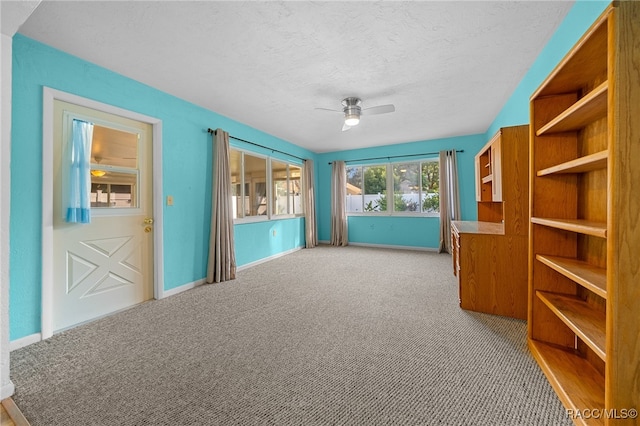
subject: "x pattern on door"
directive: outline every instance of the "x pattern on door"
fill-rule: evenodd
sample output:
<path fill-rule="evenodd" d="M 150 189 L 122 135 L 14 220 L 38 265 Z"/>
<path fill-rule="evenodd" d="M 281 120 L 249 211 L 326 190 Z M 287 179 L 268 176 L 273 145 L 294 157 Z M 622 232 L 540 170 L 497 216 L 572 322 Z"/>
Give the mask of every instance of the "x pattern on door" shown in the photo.
<path fill-rule="evenodd" d="M 72 247 L 67 250 L 67 276 L 66 285 L 68 294 L 75 293 L 78 298 L 88 297 L 123 287 L 142 285 L 142 251 L 139 243 L 132 235 L 112 238 L 79 241 Z"/>

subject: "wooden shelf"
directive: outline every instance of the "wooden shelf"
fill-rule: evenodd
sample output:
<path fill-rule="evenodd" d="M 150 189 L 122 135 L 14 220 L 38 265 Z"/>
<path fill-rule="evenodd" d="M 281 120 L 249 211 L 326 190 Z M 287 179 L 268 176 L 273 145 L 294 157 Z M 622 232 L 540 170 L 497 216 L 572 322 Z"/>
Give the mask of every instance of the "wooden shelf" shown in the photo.
<path fill-rule="evenodd" d="M 541 300 L 584 342 L 606 363 L 606 349 L 605 314 L 592 308 L 589 304 L 575 296 L 565 295 L 541 291 L 537 291 L 536 295 Z"/>
<path fill-rule="evenodd" d="M 607 112 L 608 92 L 608 81 L 604 81 L 595 89 L 589 93 L 537 131 L 535 135 L 540 136 L 547 134 L 577 130 L 589 123 L 606 116 Z"/>
<path fill-rule="evenodd" d="M 573 352 L 560 349 L 544 343 L 529 339 L 529 348 L 551 384 L 565 406 L 577 412 L 577 410 L 585 410 L 604 409 L 605 379 L 590 363 Z M 599 419 L 575 419 L 593 421 L 593 424 L 604 424 L 604 416 Z"/>
<path fill-rule="evenodd" d="M 536 257 L 537 260 L 589 290 L 601 297 L 606 299 L 607 295 L 606 288 L 606 270 L 576 259 L 537 254 Z"/>
<path fill-rule="evenodd" d="M 539 177 L 553 174 L 574 173 L 582 173 L 595 170 L 603 169 L 607 167 L 608 157 L 608 151 L 604 150 L 593 154 L 582 157 L 554 166 L 540 170 L 536 173 Z"/>
<path fill-rule="evenodd" d="M 482 178 L 482 183 L 487 183 L 492 182 L 493 178 L 493 175 L 491 174 L 488 175 Z"/>
<path fill-rule="evenodd" d="M 607 236 L 607 228 L 606 223 L 575 219 L 556 219 L 531 217 L 531 221 L 532 223 L 545 226 L 593 236 L 604 238 Z"/>

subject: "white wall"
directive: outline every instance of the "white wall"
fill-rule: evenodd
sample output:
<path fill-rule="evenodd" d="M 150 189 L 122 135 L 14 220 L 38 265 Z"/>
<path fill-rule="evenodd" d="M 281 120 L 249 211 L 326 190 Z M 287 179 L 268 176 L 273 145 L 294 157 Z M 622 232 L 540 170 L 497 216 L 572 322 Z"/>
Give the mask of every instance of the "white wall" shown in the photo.
<path fill-rule="evenodd" d="M 1 97 L 0 112 L 1 131 L 0 136 L 0 399 L 4 399 L 14 394 L 14 386 L 10 379 L 9 348 L 9 225 L 10 199 L 10 158 L 11 136 L 11 81 L 12 59 L 12 38 L 1 33 L 0 80 Z"/>

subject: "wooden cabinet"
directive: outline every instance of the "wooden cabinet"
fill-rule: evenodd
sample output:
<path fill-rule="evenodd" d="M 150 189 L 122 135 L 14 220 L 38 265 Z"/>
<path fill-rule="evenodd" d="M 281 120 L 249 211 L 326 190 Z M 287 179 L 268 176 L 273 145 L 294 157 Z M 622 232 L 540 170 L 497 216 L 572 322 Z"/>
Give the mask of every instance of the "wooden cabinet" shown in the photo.
<path fill-rule="evenodd" d="M 524 319 L 527 314 L 528 179 L 529 126 L 504 127 L 482 148 L 476 157 L 476 189 L 480 199 L 478 203 L 478 221 L 452 221 L 453 270 L 458 279 L 460 306 L 464 309 Z"/>
<path fill-rule="evenodd" d="M 629 410 L 637 410 L 640 403 L 640 197 L 640 167 L 636 164 L 640 158 L 640 2 L 616 2 L 607 9 L 534 93 L 531 98 L 530 177 L 529 309 L 528 316 L 529 348 L 565 406 L 580 415 L 573 419 L 578 424 L 638 424 L 638 419 L 629 417 Z"/>
<path fill-rule="evenodd" d="M 527 241 L 525 236 L 506 236 L 504 224 L 491 222 L 453 221 L 452 226 L 452 233 L 454 240 L 454 270 L 458 278 L 460 305 L 463 309 L 523 319 L 527 318 L 527 277 L 526 273 L 527 257 Z"/>

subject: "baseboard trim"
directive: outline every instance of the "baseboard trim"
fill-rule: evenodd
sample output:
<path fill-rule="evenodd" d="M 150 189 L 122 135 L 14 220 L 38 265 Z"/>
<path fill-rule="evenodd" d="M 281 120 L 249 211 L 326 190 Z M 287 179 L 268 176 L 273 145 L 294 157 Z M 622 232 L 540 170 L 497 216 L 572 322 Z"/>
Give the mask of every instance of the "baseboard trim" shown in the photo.
<path fill-rule="evenodd" d="M 367 247 L 374 248 L 397 249 L 401 250 L 422 251 L 433 252 L 437 253 L 439 249 L 435 248 L 426 247 L 410 246 L 392 245 L 382 244 L 376 244 L 353 242 L 349 242 L 348 245 Z"/>
<path fill-rule="evenodd" d="M 237 267 L 238 272 L 258 265 L 275 259 L 292 253 L 303 249 L 305 246 L 301 246 L 294 248 L 265 258 L 263 258 L 258 260 L 241 266 Z"/>
<path fill-rule="evenodd" d="M 0 388 L 0 400 L 3 400 L 8 398 L 12 396 L 15 392 L 15 388 L 14 384 L 10 381 L 4 385 Z"/>
<path fill-rule="evenodd" d="M 36 333 L 11 341 L 9 345 L 10 352 L 32 344 L 41 341 L 42 337 L 41 333 Z"/>
<path fill-rule="evenodd" d="M 163 290 L 163 298 L 169 297 L 183 292 L 192 289 L 205 283 L 207 278 L 204 278 L 199 280 L 176 287 L 169 290 Z"/>
<path fill-rule="evenodd" d="M 292 253 L 296 251 L 300 250 L 304 248 L 304 246 L 300 246 L 295 248 L 264 258 L 258 260 L 241 266 L 237 267 L 236 271 L 241 271 L 249 268 Z M 189 283 L 188 283 L 172 289 L 163 291 L 163 298 L 169 297 L 194 288 L 198 286 L 202 285 L 206 283 L 206 278 L 205 278 Z"/>

